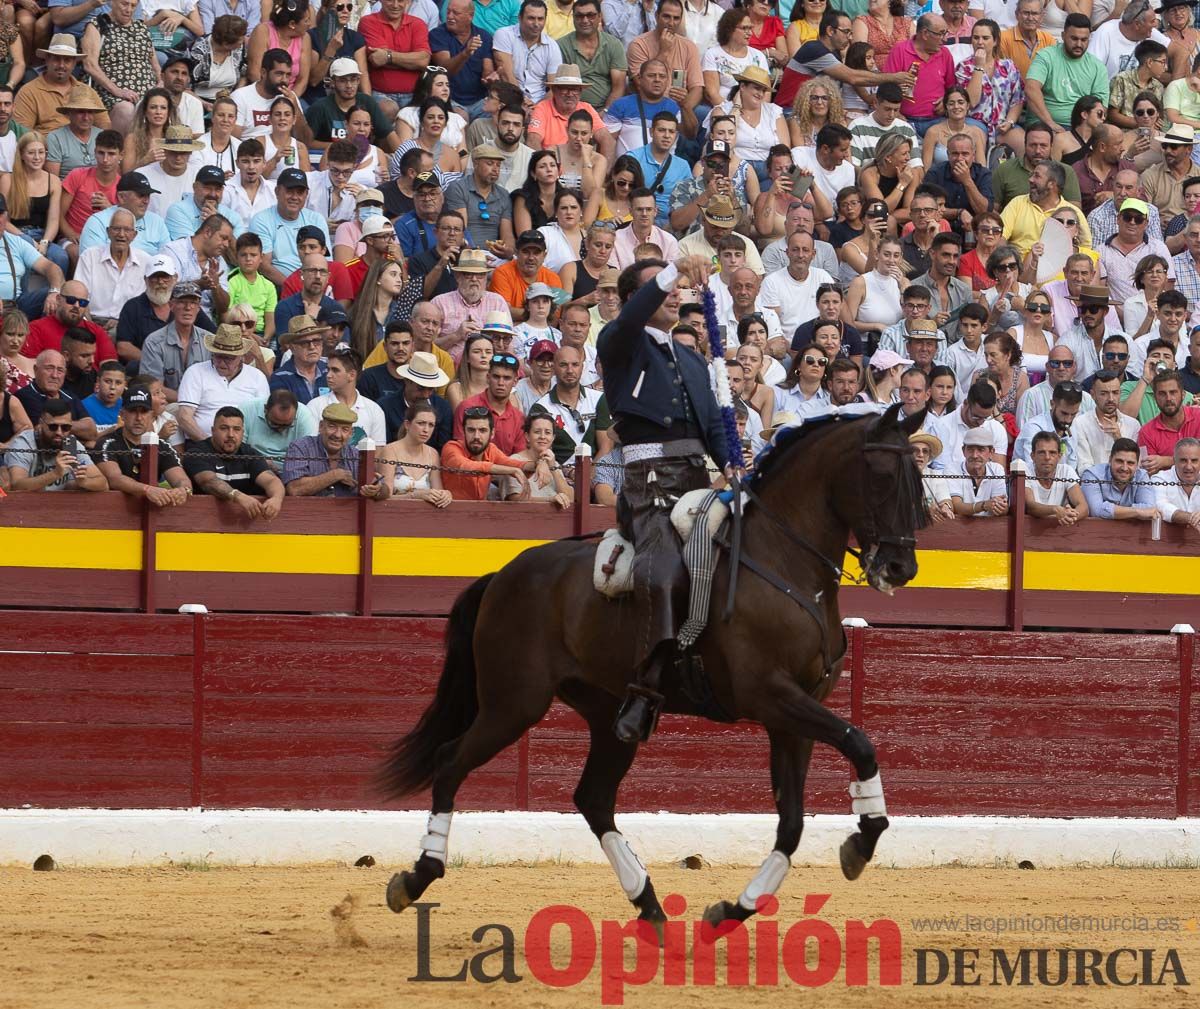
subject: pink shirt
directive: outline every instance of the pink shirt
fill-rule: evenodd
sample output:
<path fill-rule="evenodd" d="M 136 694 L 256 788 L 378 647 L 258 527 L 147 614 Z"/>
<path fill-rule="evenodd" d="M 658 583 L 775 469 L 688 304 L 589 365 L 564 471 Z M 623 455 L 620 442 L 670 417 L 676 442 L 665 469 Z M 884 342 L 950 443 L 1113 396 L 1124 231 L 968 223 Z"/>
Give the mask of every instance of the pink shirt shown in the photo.
<path fill-rule="evenodd" d="M 1188 407 L 1183 408 L 1185 418 L 1181 428 L 1177 431 L 1172 431 L 1166 428 L 1160 415 L 1143 425 L 1138 435 L 1138 444 L 1146 449 L 1149 454 L 1161 456 L 1172 456 L 1177 442 L 1183 438 L 1200 438 L 1200 407 Z"/>
<path fill-rule="evenodd" d="M 944 97 L 946 91 L 956 83 L 954 59 L 944 46 L 928 60 L 918 54 L 912 40 L 906 40 L 893 48 L 883 67 L 883 73 L 904 72 L 916 63 L 919 67 L 912 97 L 904 100 L 901 105 L 901 115 L 909 119 L 916 118 L 921 119 L 935 117 L 935 105 Z"/>

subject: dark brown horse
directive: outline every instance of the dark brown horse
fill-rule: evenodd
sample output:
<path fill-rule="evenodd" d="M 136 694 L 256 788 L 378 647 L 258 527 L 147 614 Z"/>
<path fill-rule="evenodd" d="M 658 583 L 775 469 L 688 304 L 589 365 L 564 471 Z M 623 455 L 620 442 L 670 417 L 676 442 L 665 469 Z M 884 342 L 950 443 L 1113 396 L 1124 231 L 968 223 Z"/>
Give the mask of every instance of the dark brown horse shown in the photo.
<path fill-rule="evenodd" d="M 742 558 L 731 615 L 723 619 L 730 569 L 725 552 L 715 577 L 708 625 L 696 645 L 720 707 L 730 716 L 760 723 L 768 731 L 773 792 L 779 817 L 775 847 L 737 902 L 720 901 L 704 915 L 711 924 L 750 917 L 760 896 L 776 892 L 801 837 L 805 781 L 814 741 L 834 746 L 851 763 L 856 777 L 850 788 L 860 827 L 841 846 L 842 869 L 850 880 L 860 875 L 887 823 L 874 747 L 866 735 L 821 704 L 836 683 L 845 649 L 837 600 L 841 569 L 851 531 L 861 548 L 861 564 L 868 583 L 884 592 L 905 584 L 917 574 L 913 535 L 923 515 L 919 475 L 909 453 L 908 435 L 918 429 L 924 414 L 898 422 L 895 406 L 884 415 L 828 420 L 784 433 L 755 476 L 740 535 Z M 399 913 L 444 874 L 450 822 L 458 789 L 468 775 L 510 745 L 543 717 L 556 697 L 580 713 L 590 726 L 590 749 L 574 799 L 642 919 L 660 928 L 664 915 L 644 867 L 615 826 L 617 790 L 636 757 L 637 745 L 619 742 L 611 728 L 632 669 L 633 597 L 613 601 L 600 595 L 591 584 L 595 542 L 561 541 L 525 551 L 497 573 L 480 578 L 457 599 L 449 618 L 444 669 L 434 700 L 413 730 L 398 742 L 383 772 L 383 789 L 396 798 L 432 785 L 432 814 L 415 868 L 393 876 L 387 891 L 388 906 Z M 697 707 L 669 675 L 663 686 L 668 711 L 697 715 Z M 538 632 L 512 647 L 514 628 L 529 627 L 529 613 L 539 613 Z"/>

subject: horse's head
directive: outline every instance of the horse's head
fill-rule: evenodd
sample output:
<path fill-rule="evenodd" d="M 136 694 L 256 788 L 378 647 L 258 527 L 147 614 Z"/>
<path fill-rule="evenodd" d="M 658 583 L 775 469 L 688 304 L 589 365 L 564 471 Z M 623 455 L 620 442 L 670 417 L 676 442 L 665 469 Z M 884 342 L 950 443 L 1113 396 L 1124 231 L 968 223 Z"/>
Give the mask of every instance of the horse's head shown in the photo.
<path fill-rule="evenodd" d="M 919 430 L 925 416 L 924 411 L 898 421 L 899 405 L 894 405 L 884 414 L 866 426 L 856 462 L 861 478 L 850 483 L 854 501 L 849 511 L 852 528 L 861 550 L 861 567 L 869 585 L 886 593 L 906 584 L 917 574 L 914 531 L 923 524 L 924 515 L 920 475 L 911 452 L 909 436 Z"/>

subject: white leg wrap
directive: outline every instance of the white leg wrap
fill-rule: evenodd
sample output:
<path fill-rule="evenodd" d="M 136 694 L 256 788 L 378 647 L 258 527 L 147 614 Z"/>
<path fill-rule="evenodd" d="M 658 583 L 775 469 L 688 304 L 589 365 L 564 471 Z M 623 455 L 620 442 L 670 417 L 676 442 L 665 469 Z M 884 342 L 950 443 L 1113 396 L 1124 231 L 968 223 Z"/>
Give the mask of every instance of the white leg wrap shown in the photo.
<path fill-rule="evenodd" d="M 648 880 L 648 871 L 620 832 L 611 831 L 604 834 L 600 840 L 602 849 L 612 866 L 625 893 L 631 901 L 637 899 L 642 893 Z"/>
<path fill-rule="evenodd" d="M 769 854 L 756 874 L 739 897 L 738 902 L 742 908 L 752 911 L 756 909 L 758 899 L 764 895 L 774 895 L 783 881 L 790 868 L 790 859 L 780 851 L 776 850 Z"/>
<path fill-rule="evenodd" d="M 427 855 L 440 861 L 445 865 L 448 849 L 448 836 L 453 812 L 431 814 L 428 821 L 427 833 L 421 842 L 421 851 L 423 855 Z"/>
<path fill-rule="evenodd" d="M 849 793 L 852 799 L 852 812 L 857 815 L 865 815 L 874 817 L 886 816 L 886 812 L 883 788 L 880 774 L 877 770 L 876 775 L 869 779 L 858 781 L 854 781 L 850 784 Z"/>

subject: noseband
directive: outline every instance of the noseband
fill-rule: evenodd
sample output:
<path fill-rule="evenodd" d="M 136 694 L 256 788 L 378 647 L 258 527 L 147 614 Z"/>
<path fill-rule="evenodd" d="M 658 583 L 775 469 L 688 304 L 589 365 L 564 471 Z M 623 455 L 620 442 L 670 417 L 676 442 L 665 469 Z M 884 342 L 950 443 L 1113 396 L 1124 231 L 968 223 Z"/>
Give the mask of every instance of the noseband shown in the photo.
<path fill-rule="evenodd" d="M 868 564 L 873 560 L 878 546 L 886 545 L 904 548 L 916 548 L 916 539 L 912 536 L 902 536 L 882 535 L 878 534 L 879 518 L 875 497 L 867 493 L 867 467 L 863 466 L 860 493 L 866 505 L 868 523 L 865 530 L 866 538 L 872 545 L 865 553 L 865 559 Z M 910 472 L 906 462 L 914 455 L 910 444 L 899 445 L 867 441 L 865 432 L 862 453 L 864 457 L 872 453 L 891 453 L 899 456 L 899 489 L 912 491 L 911 483 L 915 468 Z M 894 500 L 893 520 L 898 521 L 903 503 L 899 494 Z M 857 559 L 864 570 L 864 552 L 847 547 L 848 551 Z"/>

